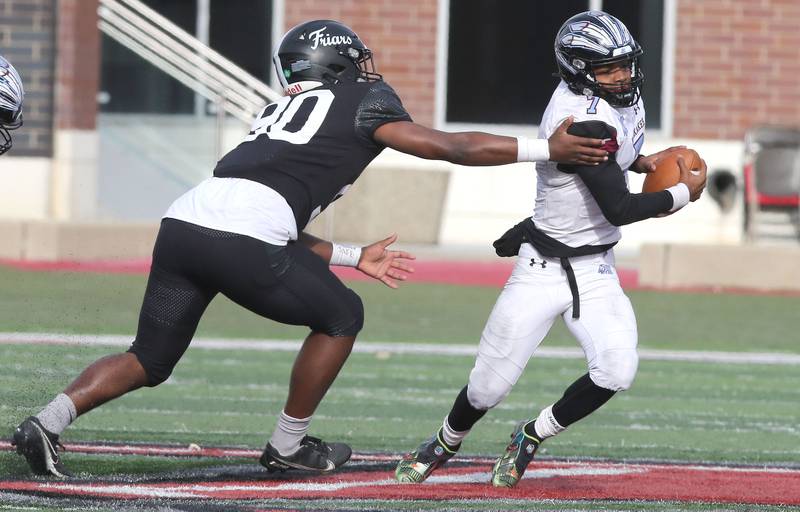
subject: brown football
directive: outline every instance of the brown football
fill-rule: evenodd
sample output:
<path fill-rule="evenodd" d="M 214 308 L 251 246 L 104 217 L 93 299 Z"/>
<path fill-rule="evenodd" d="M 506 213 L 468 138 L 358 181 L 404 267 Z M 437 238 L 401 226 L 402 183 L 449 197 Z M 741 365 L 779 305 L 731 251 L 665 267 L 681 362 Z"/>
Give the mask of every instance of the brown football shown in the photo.
<path fill-rule="evenodd" d="M 656 168 L 653 172 L 646 174 L 641 192 L 655 192 L 663 190 L 675 185 L 679 182 L 680 176 L 680 170 L 677 163 L 677 157 L 682 154 L 687 167 L 691 170 L 702 168 L 702 161 L 698 153 L 694 150 L 686 148 L 673 151 L 667 156 L 658 161 Z"/>

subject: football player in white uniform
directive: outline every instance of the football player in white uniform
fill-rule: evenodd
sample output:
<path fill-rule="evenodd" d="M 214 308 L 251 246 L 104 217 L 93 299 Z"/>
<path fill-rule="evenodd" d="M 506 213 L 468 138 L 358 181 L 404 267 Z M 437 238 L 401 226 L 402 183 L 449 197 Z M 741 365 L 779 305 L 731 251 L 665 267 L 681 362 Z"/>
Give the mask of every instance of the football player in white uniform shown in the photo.
<path fill-rule="evenodd" d="M 499 256 L 519 255 L 516 265 L 492 311 L 481 336 L 477 358 L 468 380 L 438 432 L 399 462 L 395 475 L 400 482 L 421 482 L 453 455 L 474 424 L 489 410 L 506 397 L 557 317 L 561 316 L 586 355 L 589 371 L 569 386 L 559 400 L 541 411 L 537 417 L 519 423 L 504 454 L 493 467 L 492 484 L 501 487 L 513 487 L 519 481 L 540 443 L 596 410 L 617 392 L 630 388 L 637 370 L 637 329 L 632 305 L 622 290 L 615 270 L 613 248 L 621 236 L 619 226 L 673 212 L 699 198 L 705 185 L 705 168 L 693 174 L 679 158 L 682 182 L 662 192 L 635 194 L 628 190 L 626 171 L 649 172 L 670 149 L 645 157 L 639 154 L 644 139 L 645 113 L 639 89 L 643 76 L 638 60 L 643 51 L 621 21 L 602 11 L 586 11 L 564 22 L 554 42 L 560 81 L 541 120 L 539 136 L 545 139 L 565 117 L 575 117 L 569 132 L 605 140 L 610 159 L 600 166 L 565 165 L 547 162 L 536 163 L 537 191 L 533 216 L 516 225 L 494 243 Z"/>
<path fill-rule="evenodd" d="M 21 78 L 13 66 L 4 58 L 0 55 L 0 155 L 5 153 L 12 147 L 12 140 L 9 131 L 19 128 L 22 124 L 22 112 L 24 96 L 24 92 Z"/>

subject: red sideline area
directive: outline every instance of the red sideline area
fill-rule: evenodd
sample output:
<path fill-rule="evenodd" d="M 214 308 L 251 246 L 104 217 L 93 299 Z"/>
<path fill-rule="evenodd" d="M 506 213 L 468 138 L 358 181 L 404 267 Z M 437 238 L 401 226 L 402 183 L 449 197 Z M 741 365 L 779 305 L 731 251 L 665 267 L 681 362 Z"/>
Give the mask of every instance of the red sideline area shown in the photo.
<path fill-rule="evenodd" d="M 660 500 L 686 502 L 735 503 L 762 505 L 800 505 L 800 486 L 796 485 L 799 471 L 778 469 L 768 470 L 703 466 L 679 466 L 586 462 L 541 462 L 529 468 L 529 474 L 513 489 L 493 488 L 488 481 L 491 464 L 476 464 L 453 469 L 443 468 L 423 485 L 398 485 L 390 471 L 358 471 L 337 473 L 331 476 L 288 475 L 277 478 L 265 476 L 264 480 L 188 482 L 177 481 L 144 483 L 101 482 L 97 481 L 19 480 L 0 481 L 0 490 L 56 496 L 76 495 L 129 500 L 153 499 L 240 500 L 267 499 L 344 499 L 414 500 L 461 499 L 580 500 Z"/>
<path fill-rule="evenodd" d="M 90 480 L 0 480 L 0 490 L 56 496 L 76 495 L 129 500 L 164 499 L 226 499 L 231 500 L 324 498 L 328 499 L 435 500 L 445 497 L 452 499 L 617 500 L 664 500 L 668 501 L 776 505 L 800 505 L 800 469 L 601 462 L 537 461 L 529 468 L 523 480 L 513 489 L 496 489 L 488 483 L 492 460 L 457 456 L 454 461 L 468 464 L 460 467 L 443 467 L 423 485 L 401 485 L 394 480 L 392 471 L 341 471 L 331 475 L 295 474 L 264 475 L 264 480 L 190 482 L 168 481 L 133 483 Z M 109 443 L 70 443 L 64 448 L 73 453 L 225 458 L 256 458 L 261 451 L 237 448 Z M 356 454 L 351 461 L 395 463 L 397 454 Z M 0 450 L 14 450 L 7 441 L 0 440 Z"/>
<path fill-rule="evenodd" d="M 413 262 L 415 272 L 408 277 L 408 282 L 432 283 L 496 287 L 502 287 L 510 275 L 514 262 L 513 258 L 494 261 L 463 261 L 417 260 Z M 147 273 L 150 268 L 150 260 L 97 261 L 83 262 L 64 261 L 54 262 L 32 261 L 0 259 L 0 264 L 17 269 L 31 271 L 55 271 L 142 274 Z M 345 281 L 368 281 L 372 279 L 352 267 L 332 267 L 335 274 Z M 634 270 L 617 268 L 621 284 L 625 288 L 634 289 L 638 287 L 638 273 Z"/>

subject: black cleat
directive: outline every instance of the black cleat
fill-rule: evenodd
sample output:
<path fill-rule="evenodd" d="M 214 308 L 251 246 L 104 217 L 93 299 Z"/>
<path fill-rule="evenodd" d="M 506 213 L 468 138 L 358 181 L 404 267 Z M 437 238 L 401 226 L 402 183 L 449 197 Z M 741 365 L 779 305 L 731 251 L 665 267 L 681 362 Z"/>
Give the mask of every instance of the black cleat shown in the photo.
<path fill-rule="evenodd" d="M 64 468 L 58 453 L 58 448 L 63 446 L 59 441 L 59 436 L 48 431 L 44 428 L 36 417 L 32 416 L 25 420 L 15 429 L 11 444 L 16 447 L 17 453 L 24 456 L 33 473 L 40 475 L 48 475 L 61 478 L 74 476 Z"/>
<path fill-rule="evenodd" d="M 277 471 L 285 471 L 289 469 L 296 469 L 314 471 L 325 473 L 331 472 L 346 463 L 351 458 L 352 450 L 346 443 L 327 443 L 315 437 L 306 436 L 302 439 L 299 450 L 288 456 L 281 455 L 272 445 L 268 443 L 259 461 L 270 473 Z"/>

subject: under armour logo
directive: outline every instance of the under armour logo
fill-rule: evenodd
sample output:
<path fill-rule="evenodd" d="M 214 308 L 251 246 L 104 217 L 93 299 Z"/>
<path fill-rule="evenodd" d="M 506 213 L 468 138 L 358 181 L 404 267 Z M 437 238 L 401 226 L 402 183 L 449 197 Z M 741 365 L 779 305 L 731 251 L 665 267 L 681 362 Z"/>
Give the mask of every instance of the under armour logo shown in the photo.
<path fill-rule="evenodd" d="M 540 265 L 542 269 L 546 268 L 547 261 L 546 260 L 536 261 L 535 258 L 531 258 L 530 266 L 539 265 Z"/>

